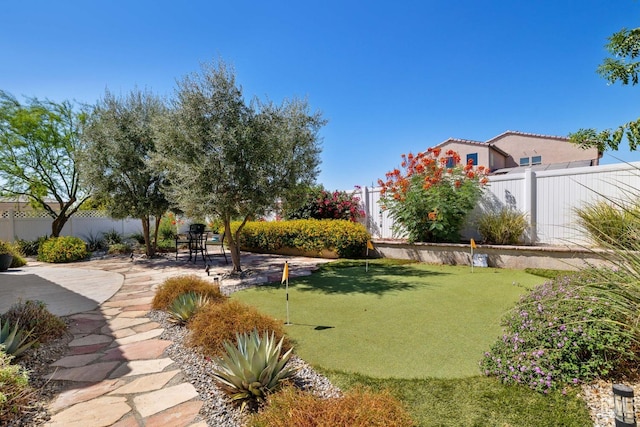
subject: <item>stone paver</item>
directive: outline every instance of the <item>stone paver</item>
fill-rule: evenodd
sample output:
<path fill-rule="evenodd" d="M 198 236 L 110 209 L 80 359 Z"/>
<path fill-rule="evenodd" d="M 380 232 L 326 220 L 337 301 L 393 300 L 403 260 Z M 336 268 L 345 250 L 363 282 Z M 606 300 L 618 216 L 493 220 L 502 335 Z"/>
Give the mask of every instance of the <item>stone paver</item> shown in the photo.
<path fill-rule="evenodd" d="M 127 311 L 129 312 L 124 312 L 118 316 L 117 317 L 117 318 L 130 317 L 143 317 L 149 312 L 145 311 Z"/>
<path fill-rule="evenodd" d="M 114 368 L 122 363 L 118 361 L 111 361 L 107 362 L 102 362 L 73 368 L 59 369 L 50 375 L 49 379 L 54 380 L 63 380 L 81 382 L 94 382 L 106 379 L 110 372 L 114 370 Z"/>
<path fill-rule="evenodd" d="M 144 297 L 140 298 L 129 299 L 118 301 L 108 301 L 103 304 L 104 307 L 125 307 L 136 306 L 146 304 L 150 304 L 152 300 L 152 297 Z"/>
<path fill-rule="evenodd" d="M 137 396 L 133 400 L 137 410 L 141 416 L 146 417 L 185 402 L 199 396 L 194 386 L 188 383 L 184 383 L 178 385 L 165 388 Z"/>
<path fill-rule="evenodd" d="M 149 417 L 145 423 L 145 427 L 182 427 L 190 425 L 197 415 L 204 402 L 196 401 L 189 402 L 183 403 Z"/>
<path fill-rule="evenodd" d="M 70 349 L 70 354 L 76 355 L 83 354 L 93 353 L 98 352 L 103 349 L 109 346 L 110 342 L 101 343 L 89 345 L 74 347 Z"/>
<path fill-rule="evenodd" d="M 150 322 L 149 318 L 140 318 L 132 317 L 134 318 L 124 317 L 117 317 L 112 320 L 108 320 L 106 327 L 113 331 L 116 331 L 120 329 L 129 328 L 138 325 Z"/>
<path fill-rule="evenodd" d="M 165 385 L 181 371 L 179 369 L 170 371 L 147 375 L 140 377 L 125 385 L 111 392 L 110 394 L 133 394 L 153 391 L 161 388 Z"/>
<path fill-rule="evenodd" d="M 106 396 L 108 397 L 100 397 L 75 405 L 68 409 L 54 415 L 49 423 L 44 425 L 48 427 L 106 427 L 111 425 L 117 421 L 123 416 L 131 411 L 131 407 L 126 403 L 126 399 L 122 397 Z"/>
<path fill-rule="evenodd" d="M 127 416 L 116 423 L 111 426 L 113 427 L 140 427 L 140 425 L 134 416 Z"/>
<path fill-rule="evenodd" d="M 46 427 L 104 426 L 123 427 L 204 427 L 208 426 L 198 414 L 203 405 L 194 386 L 187 381 L 172 359 L 165 356 L 165 350 L 172 343 L 159 338 L 163 331 L 160 325 L 147 317 L 155 290 L 166 278 L 186 274 L 198 274 L 211 281 L 230 267 L 219 264 L 212 276 L 204 276 L 202 265 L 174 261 L 172 257 L 149 265 L 131 261 L 125 257 L 81 263 L 83 270 L 94 268 L 121 275 L 124 279 L 119 290 L 97 308 L 70 316 L 71 324 L 70 331 L 74 337 L 69 346 L 67 355 L 52 364 L 50 379 L 69 381 L 69 389 L 58 394 L 48 408 L 52 416 Z M 243 261 L 246 268 L 263 271 L 262 276 L 250 278 L 257 283 L 267 281 L 271 275 L 279 282 L 284 259 L 279 257 L 249 255 Z M 291 277 L 307 273 L 309 261 L 300 259 L 297 269 L 295 258 L 288 258 Z M 240 285 L 239 281 L 225 280 L 222 291 Z M 63 277 L 75 277 L 70 272 Z"/>
<path fill-rule="evenodd" d="M 119 345 L 123 345 L 141 341 L 150 339 L 155 338 L 161 335 L 164 329 L 152 329 L 147 331 L 130 336 L 116 339 L 115 342 Z"/>
<path fill-rule="evenodd" d="M 129 361 L 145 359 L 157 359 L 161 357 L 167 347 L 173 343 L 170 341 L 155 339 L 149 339 L 151 340 L 142 341 L 124 345 L 108 350 L 102 358 L 103 361 L 124 359 Z"/>
<path fill-rule="evenodd" d="M 148 322 L 148 323 L 135 326 L 131 328 L 134 331 L 139 333 L 148 331 L 152 329 L 158 329 L 160 325 L 156 322 Z"/>
<path fill-rule="evenodd" d="M 113 339 L 109 336 L 98 334 L 93 334 L 74 339 L 69 344 L 70 348 L 71 347 L 87 346 L 97 344 L 110 343 Z"/>
<path fill-rule="evenodd" d="M 66 368 L 85 366 L 87 364 L 97 359 L 102 355 L 94 353 L 92 354 L 74 355 L 65 357 L 53 363 L 51 366 L 58 366 Z"/>
<path fill-rule="evenodd" d="M 115 380 L 105 380 L 87 387 L 70 389 L 59 394 L 51 404 L 49 408 L 51 411 L 56 412 L 60 410 L 85 401 L 90 400 L 108 393 L 117 388 L 124 383 L 122 380 L 117 379 Z"/>
<path fill-rule="evenodd" d="M 118 378 L 128 376 L 134 376 L 160 372 L 173 363 L 173 361 L 169 358 L 163 358 L 161 359 L 134 361 L 124 363 L 111 374 L 111 378 Z"/>

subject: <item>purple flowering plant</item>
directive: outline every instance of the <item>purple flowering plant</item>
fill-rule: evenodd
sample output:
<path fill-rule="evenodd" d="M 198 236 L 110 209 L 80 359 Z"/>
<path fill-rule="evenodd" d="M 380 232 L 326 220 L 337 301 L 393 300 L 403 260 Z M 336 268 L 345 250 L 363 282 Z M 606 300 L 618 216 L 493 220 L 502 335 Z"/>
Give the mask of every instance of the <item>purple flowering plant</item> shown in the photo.
<path fill-rule="evenodd" d="M 601 286 L 594 286 L 592 273 L 584 272 L 546 282 L 522 297 L 517 306 L 504 317 L 502 324 L 504 333 L 485 354 L 480 363 L 481 370 L 486 375 L 499 377 L 504 383 L 525 385 L 540 392 L 547 393 L 551 390 L 597 378 L 605 378 L 615 375 L 620 364 L 632 357 L 632 338 L 622 319 L 616 319 L 607 293 L 598 291 Z"/>

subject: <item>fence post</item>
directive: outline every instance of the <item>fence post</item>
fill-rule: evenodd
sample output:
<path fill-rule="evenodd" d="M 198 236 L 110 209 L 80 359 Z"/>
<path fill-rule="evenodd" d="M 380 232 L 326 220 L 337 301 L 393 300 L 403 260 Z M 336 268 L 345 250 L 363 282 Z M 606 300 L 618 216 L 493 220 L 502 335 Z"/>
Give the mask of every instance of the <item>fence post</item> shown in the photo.
<path fill-rule="evenodd" d="M 371 204 L 369 187 L 363 185 L 362 190 L 362 199 L 361 199 L 364 203 L 365 219 L 364 217 L 366 228 L 370 235 L 373 235 L 373 228 L 371 224 L 372 215 L 371 214 L 372 205 Z"/>
<path fill-rule="evenodd" d="M 15 234 L 15 212 L 13 209 L 9 209 L 8 214 L 9 212 L 8 223 L 9 228 L 8 233 L 8 239 L 10 242 L 14 242 L 16 237 Z"/>
<path fill-rule="evenodd" d="M 533 244 L 537 243 L 537 229 L 536 225 L 537 217 L 536 213 L 537 209 L 536 173 L 532 169 L 528 168 L 524 173 L 523 189 L 524 201 L 524 210 L 529 222 L 528 231 L 526 234 L 525 239 L 526 243 Z"/>

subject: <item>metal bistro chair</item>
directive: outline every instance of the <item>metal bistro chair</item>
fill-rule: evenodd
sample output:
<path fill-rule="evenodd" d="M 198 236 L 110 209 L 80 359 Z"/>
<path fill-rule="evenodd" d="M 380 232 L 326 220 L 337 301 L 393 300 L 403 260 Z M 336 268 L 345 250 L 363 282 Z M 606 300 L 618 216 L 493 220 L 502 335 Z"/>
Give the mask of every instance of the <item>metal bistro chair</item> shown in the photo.
<path fill-rule="evenodd" d="M 221 252 L 225 260 L 225 264 L 228 264 L 228 261 L 224 246 L 225 233 L 220 234 L 214 233 L 211 237 L 206 240 L 205 247 L 205 252 L 210 260 L 211 259 L 208 253 L 207 249 L 207 245 L 220 246 Z"/>
<path fill-rule="evenodd" d="M 194 263 L 198 262 L 197 261 L 197 256 L 199 251 L 204 262 L 206 262 L 205 256 L 206 250 L 206 242 L 208 234 L 205 231 L 205 224 L 200 224 L 196 223 L 189 226 L 188 238 L 189 258 L 189 262 L 193 258 Z"/>

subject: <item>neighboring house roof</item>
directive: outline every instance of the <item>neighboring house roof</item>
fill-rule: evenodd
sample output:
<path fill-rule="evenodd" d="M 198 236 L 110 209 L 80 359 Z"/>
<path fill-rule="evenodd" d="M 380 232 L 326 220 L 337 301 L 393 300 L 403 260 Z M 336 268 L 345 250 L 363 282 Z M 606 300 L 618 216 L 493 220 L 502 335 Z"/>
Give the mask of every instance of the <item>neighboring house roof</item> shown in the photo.
<path fill-rule="evenodd" d="M 486 142 L 471 140 L 455 138 L 448 138 L 448 139 L 435 146 L 440 147 L 445 145 L 449 143 L 460 143 L 469 145 L 473 145 L 487 147 L 495 151 L 504 156 L 509 156 L 509 154 L 497 147 Z"/>
<path fill-rule="evenodd" d="M 528 133 L 516 131 L 507 130 L 501 134 L 487 141 L 488 144 L 492 144 L 499 140 L 511 135 L 517 135 L 531 137 L 535 137 L 545 139 L 553 139 L 568 142 L 571 140 L 566 137 L 549 135 L 545 135 L 532 133 Z"/>

